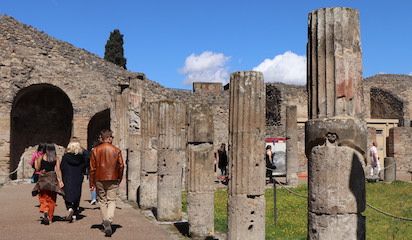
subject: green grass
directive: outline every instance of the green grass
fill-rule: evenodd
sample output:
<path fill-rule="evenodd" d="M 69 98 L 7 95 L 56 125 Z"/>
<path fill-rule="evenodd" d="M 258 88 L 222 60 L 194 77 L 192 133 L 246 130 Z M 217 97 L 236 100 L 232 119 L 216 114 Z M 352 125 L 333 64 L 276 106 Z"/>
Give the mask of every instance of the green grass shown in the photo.
<path fill-rule="evenodd" d="M 266 202 L 266 239 L 302 239 L 306 239 L 307 225 L 307 200 L 291 194 L 284 189 L 278 187 L 277 196 L 278 222 L 276 226 L 274 225 L 273 202 L 273 189 L 267 189 L 265 194 Z M 376 207 L 397 216 L 412 218 L 412 184 L 403 182 L 395 182 L 391 184 L 379 183 L 367 184 L 367 202 Z M 371 209 L 367 208 L 363 214 L 366 216 L 366 239 L 386 239 L 395 240 L 412 239 L 412 221 L 401 221 L 382 215 Z M 220 189 L 215 192 L 215 230 L 219 232 L 227 232 L 227 193 L 226 189 Z M 307 186 L 303 185 L 292 190 L 302 195 L 307 195 Z M 185 200 L 184 202 L 184 211 L 185 209 Z"/>

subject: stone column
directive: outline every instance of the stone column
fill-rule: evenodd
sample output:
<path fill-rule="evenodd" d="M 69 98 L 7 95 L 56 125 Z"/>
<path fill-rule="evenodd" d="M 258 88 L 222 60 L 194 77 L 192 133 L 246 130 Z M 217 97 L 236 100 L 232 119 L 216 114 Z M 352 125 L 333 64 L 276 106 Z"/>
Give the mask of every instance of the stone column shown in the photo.
<path fill-rule="evenodd" d="M 140 184 L 141 162 L 141 156 L 140 152 L 141 148 L 141 120 L 140 120 L 142 97 L 142 91 L 138 84 L 140 80 L 136 78 L 130 79 L 130 90 L 128 98 L 128 133 L 129 135 L 127 143 L 128 145 L 128 156 L 129 154 L 127 169 L 127 180 L 128 200 L 133 202 L 137 202 L 138 195 L 138 191 Z"/>
<path fill-rule="evenodd" d="M 214 166 L 213 143 L 213 115 L 209 105 L 195 105 L 188 112 L 188 120 L 189 124 L 188 131 L 188 160 L 187 173 L 188 187 L 187 204 L 189 228 L 190 234 L 192 239 L 203 239 L 214 235 Z"/>
<path fill-rule="evenodd" d="M 159 101 L 159 135 L 158 166 L 158 179 L 157 183 L 158 188 L 157 195 L 157 219 L 160 221 L 176 221 L 181 220 L 182 215 L 181 208 L 182 204 L 181 202 L 182 176 L 183 164 L 186 158 L 186 145 L 187 141 L 186 132 L 186 107 L 183 103 L 179 103 L 167 100 Z"/>
<path fill-rule="evenodd" d="M 309 15 L 309 27 L 307 56 L 308 62 L 307 69 L 308 73 L 307 80 L 309 111 L 309 120 L 306 124 L 305 129 L 306 154 L 309 160 L 308 165 L 308 189 L 308 239 L 365 239 L 365 217 L 361 214 L 365 209 L 365 179 L 363 168 L 367 146 L 367 129 L 366 124 L 363 120 L 362 69 L 359 27 L 359 15 L 356 10 L 345 8 L 326 8 L 313 11 Z"/>
<path fill-rule="evenodd" d="M 159 110 L 159 102 L 142 102 L 142 108 L 141 119 L 142 125 L 141 129 L 142 137 L 141 166 L 140 179 L 140 184 L 138 202 L 141 209 L 151 209 L 157 207 L 157 179 L 158 175 L 157 166 L 158 137 L 159 132 L 158 128 Z"/>
<path fill-rule="evenodd" d="M 384 181 L 389 183 L 395 181 L 396 179 L 396 163 L 394 158 L 392 157 L 385 157 L 384 160 Z"/>
<path fill-rule="evenodd" d="M 264 137 L 265 127 L 265 87 L 262 73 L 253 71 L 247 71 L 245 72 L 236 72 L 231 75 L 230 86 L 229 127 L 229 174 L 230 178 L 229 183 L 228 216 L 228 239 L 233 240 L 237 239 L 260 240 L 265 238 L 265 200 L 264 196 L 265 184 L 265 163 L 264 159 L 265 149 Z"/>
<path fill-rule="evenodd" d="M 286 137 L 288 138 L 286 142 L 286 180 L 288 185 L 297 186 L 298 184 L 298 178 L 297 174 L 299 166 L 297 145 L 298 141 L 297 126 L 297 109 L 296 105 L 292 106 L 286 106 Z"/>

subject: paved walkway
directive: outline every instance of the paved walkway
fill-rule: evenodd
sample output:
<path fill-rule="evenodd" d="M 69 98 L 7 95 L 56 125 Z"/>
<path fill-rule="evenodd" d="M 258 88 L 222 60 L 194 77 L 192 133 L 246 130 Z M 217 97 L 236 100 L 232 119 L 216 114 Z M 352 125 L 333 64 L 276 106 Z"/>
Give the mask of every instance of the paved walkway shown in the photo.
<path fill-rule="evenodd" d="M 81 213 L 82 218 L 72 223 L 62 221 L 57 221 L 47 226 L 40 224 L 40 214 L 38 211 L 38 197 L 31 197 L 31 190 L 34 184 L 8 184 L 0 188 L 0 239 L 5 240 L 14 239 L 12 240 L 43 239 L 41 240 L 54 239 L 64 240 L 85 239 L 89 240 L 96 239 L 107 239 L 102 231 L 100 211 L 97 205 L 91 205 L 89 202 L 90 196 L 86 183 L 83 187 L 83 194 L 80 206 L 85 210 Z M 141 214 L 139 210 L 135 209 L 129 204 L 118 201 L 118 206 L 113 224 L 115 231 L 110 239 L 157 240 L 168 240 L 175 239 L 164 228 L 151 222 Z M 55 215 L 57 218 L 66 216 L 66 211 L 63 199 L 58 195 L 57 205 Z"/>

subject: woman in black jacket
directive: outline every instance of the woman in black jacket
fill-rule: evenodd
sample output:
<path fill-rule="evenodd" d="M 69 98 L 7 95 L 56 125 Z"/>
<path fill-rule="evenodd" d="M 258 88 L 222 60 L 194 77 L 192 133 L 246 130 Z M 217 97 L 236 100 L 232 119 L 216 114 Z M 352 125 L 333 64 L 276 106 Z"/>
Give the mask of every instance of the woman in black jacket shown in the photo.
<path fill-rule="evenodd" d="M 79 209 L 79 205 L 81 196 L 83 177 L 85 170 L 85 160 L 83 154 L 83 149 L 78 141 L 71 141 L 68 145 L 65 153 L 62 158 L 61 164 L 62 180 L 63 178 L 65 197 L 65 202 L 68 213 L 66 220 L 70 222 L 76 220 Z"/>

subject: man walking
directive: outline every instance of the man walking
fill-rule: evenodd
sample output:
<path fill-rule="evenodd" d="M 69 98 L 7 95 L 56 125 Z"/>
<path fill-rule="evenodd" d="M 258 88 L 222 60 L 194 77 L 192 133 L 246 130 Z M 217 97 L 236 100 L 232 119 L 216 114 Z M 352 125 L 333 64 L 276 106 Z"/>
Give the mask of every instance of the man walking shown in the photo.
<path fill-rule="evenodd" d="M 118 189 L 123 176 L 124 163 L 120 149 L 112 145 L 113 138 L 111 130 L 106 129 L 101 131 L 100 135 L 102 143 L 94 148 L 91 153 L 90 160 L 90 187 L 91 191 L 95 189 L 97 193 L 103 220 L 103 224 L 105 235 L 109 237 L 112 235 L 112 228 L 111 223 L 112 223 L 116 206 L 116 201 Z"/>

